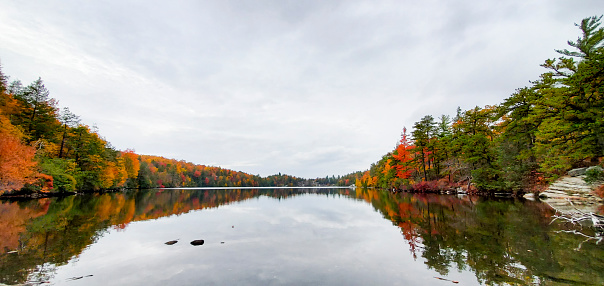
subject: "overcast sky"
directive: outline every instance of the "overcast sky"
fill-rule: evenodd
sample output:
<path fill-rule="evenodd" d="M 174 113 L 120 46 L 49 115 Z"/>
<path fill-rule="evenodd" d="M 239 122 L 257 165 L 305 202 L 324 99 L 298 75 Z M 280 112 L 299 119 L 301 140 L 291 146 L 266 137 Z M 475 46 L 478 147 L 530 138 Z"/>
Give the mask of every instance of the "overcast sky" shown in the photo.
<path fill-rule="evenodd" d="M 458 105 L 463 109 L 500 103 L 517 88 L 526 86 L 545 70 L 539 66 L 547 58 L 558 57 L 554 50 L 567 48 L 566 40 L 576 40 L 581 32 L 573 25 L 585 17 L 604 14 L 604 0 L 420 1 L 225 1 L 16 1 L 0 0 L 0 60 L 4 73 L 27 84 L 41 77 L 60 107 L 69 107 L 85 124 L 97 126 L 100 134 L 120 150 L 130 148 L 141 154 L 158 155 L 265 176 L 279 172 L 309 178 L 339 175 L 366 169 L 395 147 L 404 126 L 410 127 L 424 115 L 454 114 Z"/>

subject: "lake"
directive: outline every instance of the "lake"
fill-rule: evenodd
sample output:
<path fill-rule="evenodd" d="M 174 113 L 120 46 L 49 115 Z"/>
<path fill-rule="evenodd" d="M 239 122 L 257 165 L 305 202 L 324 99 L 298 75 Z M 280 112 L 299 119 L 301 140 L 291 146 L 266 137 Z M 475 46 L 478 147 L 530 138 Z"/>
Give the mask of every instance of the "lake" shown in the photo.
<path fill-rule="evenodd" d="M 0 284 L 61 285 L 600 285 L 604 284 L 604 245 L 581 235 L 567 232 L 576 230 L 593 237 L 593 229 L 581 229 L 558 220 L 552 222 L 555 211 L 546 204 L 534 201 L 431 194 L 393 194 L 385 191 L 341 188 L 280 188 L 276 189 L 158 189 L 28 200 L 0 201 Z M 203 245 L 191 245 L 193 240 L 203 240 Z"/>

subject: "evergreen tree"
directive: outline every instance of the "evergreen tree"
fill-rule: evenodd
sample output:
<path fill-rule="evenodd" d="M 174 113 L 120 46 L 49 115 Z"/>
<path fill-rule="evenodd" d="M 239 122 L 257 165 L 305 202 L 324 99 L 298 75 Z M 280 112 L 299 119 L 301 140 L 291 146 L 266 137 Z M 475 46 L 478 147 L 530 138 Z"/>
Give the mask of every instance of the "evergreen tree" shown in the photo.
<path fill-rule="evenodd" d="M 601 17 L 591 17 L 583 20 L 579 26 L 583 33 L 583 38 L 579 38 L 576 43 L 568 41 L 570 45 L 578 50 L 573 52 L 566 50 L 559 52 L 568 57 L 561 57 L 556 60 L 548 60 L 542 65 L 550 71 L 543 74 L 539 81 L 535 82 L 535 87 L 541 96 L 536 104 L 534 117 L 541 121 L 536 135 L 537 139 L 536 150 L 543 159 L 541 166 L 543 171 L 560 174 L 572 167 L 591 163 L 604 155 L 604 87 L 602 83 L 604 79 L 604 50 L 602 46 L 604 29 L 599 27 Z"/>
<path fill-rule="evenodd" d="M 466 111 L 454 125 L 455 135 L 455 139 L 452 143 L 458 152 L 459 158 L 469 166 L 468 172 L 466 175 L 473 184 L 480 190 L 491 190 L 500 188 L 498 180 L 499 169 L 496 163 L 497 159 L 494 140 L 495 135 L 493 131 L 494 121 L 496 117 L 495 108 L 491 106 L 488 106 L 483 109 L 479 107 Z"/>
<path fill-rule="evenodd" d="M 431 169 L 430 168 L 430 164 L 432 159 L 430 156 L 433 150 L 432 139 L 435 133 L 436 129 L 436 123 L 431 115 L 426 115 L 419 121 L 414 124 L 414 130 L 412 134 L 416 151 L 418 155 L 416 158 L 416 163 L 418 167 L 422 170 L 424 180 L 427 181 L 428 179 L 427 170 Z"/>
<path fill-rule="evenodd" d="M 48 89 L 45 86 L 41 78 L 26 87 L 22 89 L 19 81 L 15 82 L 8 88 L 21 103 L 23 110 L 15 118 L 15 124 L 20 125 L 29 137 L 29 141 L 35 141 L 39 139 L 54 140 L 56 132 L 59 130 L 60 124 L 57 120 L 57 109 L 55 100 L 50 98 Z"/>
<path fill-rule="evenodd" d="M 541 175 L 538 172 L 539 167 L 534 148 L 536 141 L 536 132 L 541 120 L 534 116 L 534 106 L 541 96 L 534 88 L 523 88 L 518 90 L 508 98 L 499 107 L 499 115 L 502 119 L 502 123 L 498 128 L 502 135 L 497 139 L 498 153 L 498 163 L 501 168 L 504 188 L 517 192 L 527 191 L 538 182 Z"/>

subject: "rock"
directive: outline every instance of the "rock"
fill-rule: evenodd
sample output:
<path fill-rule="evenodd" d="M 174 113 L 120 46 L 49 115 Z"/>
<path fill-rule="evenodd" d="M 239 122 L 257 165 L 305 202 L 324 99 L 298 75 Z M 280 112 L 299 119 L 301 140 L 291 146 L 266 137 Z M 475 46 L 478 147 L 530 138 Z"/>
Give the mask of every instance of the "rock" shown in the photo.
<path fill-rule="evenodd" d="M 197 246 L 202 245 L 204 244 L 204 240 L 194 240 L 189 243 L 192 245 Z"/>
<path fill-rule="evenodd" d="M 587 168 L 576 168 L 578 169 L 573 169 L 569 171 L 568 170 L 568 175 L 572 177 L 580 176 L 585 174 L 587 170 Z"/>
<path fill-rule="evenodd" d="M 526 199 L 533 201 L 535 200 L 535 194 L 533 193 L 526 193 L 523 197 Z"/>
<path fill-rule="evenodd" d="M 592 166 L 587 168 L 586 170 L 586 174 L 588 171 L 595 170 L 596 170 L 600 172 L 604 172 L 604 169 L 602 167 L 595 165 L 597 166 Z"/>
<path fill-rule="evenodd" d="M 562 177 L 553 183 L 544 191 L 539 194 L 539 198 L 555 209 L 563 213 L 578 209 L 583 211 L 592 212 L 596 210 L 602 202 L 602 199 L 592 194 L 593 186 L 588 185 L 584 180 L 585 176 L 581 175 L 576 177 L 566 176 Z"/>
<path fill-rule="evenodd" d="M 177 240 L 173 240 L 171 241 L 165 242 L 166 245 L 172 245 L 177 243 L 179 241 Z"/>

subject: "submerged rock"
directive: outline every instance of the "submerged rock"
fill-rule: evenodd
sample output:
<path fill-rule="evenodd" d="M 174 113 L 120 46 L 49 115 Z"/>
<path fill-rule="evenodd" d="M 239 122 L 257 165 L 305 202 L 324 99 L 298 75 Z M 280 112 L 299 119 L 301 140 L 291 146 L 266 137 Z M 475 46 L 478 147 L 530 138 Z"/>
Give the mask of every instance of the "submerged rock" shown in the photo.
<path fill-rule="evenodd" d="M 204 240 L 194 240 L 189 243 L 192 245 L 197 246 L 202 245 L 204 244 Z"/>

